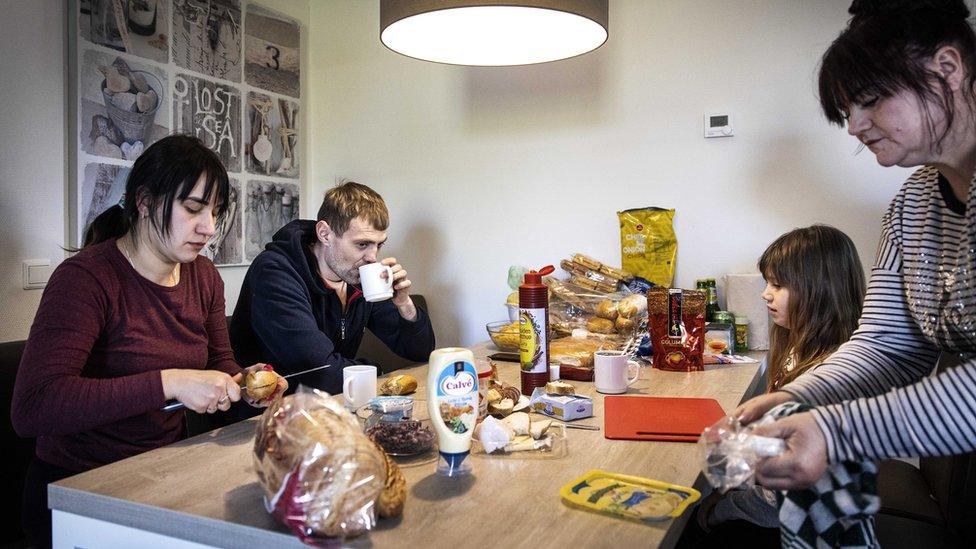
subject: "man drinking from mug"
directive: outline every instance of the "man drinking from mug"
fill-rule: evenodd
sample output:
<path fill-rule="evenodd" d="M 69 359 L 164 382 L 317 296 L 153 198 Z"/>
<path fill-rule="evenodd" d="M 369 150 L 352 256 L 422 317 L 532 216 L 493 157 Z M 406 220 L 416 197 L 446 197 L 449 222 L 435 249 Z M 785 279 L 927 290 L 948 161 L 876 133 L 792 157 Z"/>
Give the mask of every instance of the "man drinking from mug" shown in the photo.
<path fill-rule="evenodd" d="M 268 362 L 282 375 L 328 364 L 333 366 L 289 381 L 292 387 L 304 384 L 338 395 L 342 390 L 342 368 L 365 362 L 355 358 L 366 327 L 399 356 L 423 363 L 434 348 L 434 335 L 428 315 L 415 306 L 408 293 L 411 283 L 404 268 L 392 256 L 378 262 L 389 269 L 376 266 L 363 269 L 364 276 L 372 276 L 368 299 L 364 298 L 360 277 L 360 267 L 376 263 L 379 251 L 387 239 L 389 213 L 381 196 L 365 185 L 348 182 L 327 191 L 316 220 L 295 220 L 282 227 L 248 269 L 230 326 L 230 336 L 235 355 L 241 363 Z M 371 289 L 392 286 L 392 295 Z"/>

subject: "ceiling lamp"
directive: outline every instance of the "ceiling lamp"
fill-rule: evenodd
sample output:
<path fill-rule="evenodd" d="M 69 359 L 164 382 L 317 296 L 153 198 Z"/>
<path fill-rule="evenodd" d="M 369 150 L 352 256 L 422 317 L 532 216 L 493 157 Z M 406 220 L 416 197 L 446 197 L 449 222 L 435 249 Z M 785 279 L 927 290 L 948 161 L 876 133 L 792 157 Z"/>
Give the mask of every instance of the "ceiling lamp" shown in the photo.
<path fill-rule="evenodd" d="M 381 42 L 392 50 L 413 58 L 449 64 L 483 66 L 502 66 L 540 63 L 573 57 L 594 50 L 608 39 L 608 0 L 380 0 Z"/>

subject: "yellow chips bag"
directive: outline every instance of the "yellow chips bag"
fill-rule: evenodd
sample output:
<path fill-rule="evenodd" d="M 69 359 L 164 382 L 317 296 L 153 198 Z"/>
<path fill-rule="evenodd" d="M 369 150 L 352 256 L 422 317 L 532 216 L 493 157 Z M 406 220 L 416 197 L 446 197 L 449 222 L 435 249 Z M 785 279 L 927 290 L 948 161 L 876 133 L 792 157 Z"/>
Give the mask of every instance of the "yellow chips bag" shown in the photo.
<path fill-rule="evenodd" d="M 620 225 L 622 265 L 623 269 L 665 288 L 672 286 L 677 250 L 677 241 L 672 222 L 676 210 L 650 207 L 622 211 L 617 213 Z"/>

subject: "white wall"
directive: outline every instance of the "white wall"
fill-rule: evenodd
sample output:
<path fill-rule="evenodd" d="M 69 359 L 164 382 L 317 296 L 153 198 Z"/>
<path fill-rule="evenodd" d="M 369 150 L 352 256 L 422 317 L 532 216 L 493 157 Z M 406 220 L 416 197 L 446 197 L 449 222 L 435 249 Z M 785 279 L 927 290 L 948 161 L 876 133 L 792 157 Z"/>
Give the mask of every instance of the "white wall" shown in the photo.
<path fill-rule="evenodd" d="M 48 258 L 57 263 L 64 257 L 60 247 L 65 241 L 66 219 L 64 215 L 65 193 L 64 64 L 64 14 L 61 0 L 30 1 L 0 0 L 0 75 L 0 201 L 0 337 L 0 341 L 20 339 L 26 336 L 41 296 L 41 290 L 22 290 L 21 262 L 25 259 Z"/>
<path fill-rule="evenodd" d="M 61 248 L 67 242 L 66 179 L 65 146 L 73 146 L 65 125 L 66 2 L 62 0 L 0 0 L 0 74 L 0 224 L 0 342 L 27 337 L 42 291 L 22 289 L 21 263 L 24 259 L 47 258 L 56 266 L 65 256 Z M 304 26 L 303 54 L 308 67 L 308 0 L 258 0 L 263 4 L 297 20 Z M 247 267 L 222 267 L 228 315 L 233 309 Z M 302 89 L 307 101 L 311 94 L 307 71 L 302 76 Z M 300 158 L 309 159 L 308 139 L 300 139 Z M 305 200 L 305 215 L 313 215 L 317 208 Z M 308 127 L 307 111 L 301 121 L 303 129 Z"/>
<path fill-rule="evenodd" d="M 336 0 L 310 3 L 312 106 L 311 197 L 343 177 L 373 185 L 386 199 L 393 215 L 389 251 L 404 262 L 419 292 L 428 295 L 440 344 L 468 344 L 485 338 L 484 323 L 505 317 L 506 268 L 513 263 L 537 268 L 579 251 L 607 262 L 620 264 L 619 233 L 615 211 L 642 206 L 676 207 L 675 225 L 680 245 L 676 283 L 689 288 L 697 277 L 755 271 L 755 261 L 771 240 L 791 228 L 819 222 L 836 225 L 854 238 L 864 262 L 870 264 L 879 233 L 879 217 L 908 172 L 879 168 L 868 151 L 855 156 L 856 141 L 839 128 L 828 126 L 818 111 L 814 84 L 819 56 L 844 26 L 849 1 L 719 0 L 611 1 L 610 41 L 597 51 L 572 60 L 519 68 L 474 68 L 439 65 L 406 58 L 389 51 L 378 40 L 378 3 Z M 734 116 L 735 138 L 702 139 L 702 114 L 726 110 Z"/>

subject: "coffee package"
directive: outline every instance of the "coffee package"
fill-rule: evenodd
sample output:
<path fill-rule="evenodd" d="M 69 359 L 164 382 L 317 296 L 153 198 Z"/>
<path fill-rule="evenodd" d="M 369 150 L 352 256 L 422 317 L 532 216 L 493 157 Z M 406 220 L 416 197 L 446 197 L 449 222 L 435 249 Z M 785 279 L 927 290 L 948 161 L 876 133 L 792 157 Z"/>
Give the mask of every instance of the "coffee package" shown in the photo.
<path fill-rule="evenodd" d="M 705 315 L 706 295 L 703 291 L 656 287 L 648 290 L 648 324 L 653 352 L 653 366 L 661 370 L 678 371 L 704 371 L 703 360 L 705 340 Z"/>

